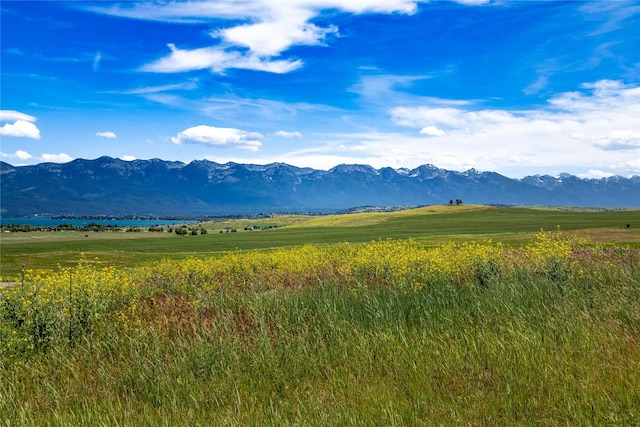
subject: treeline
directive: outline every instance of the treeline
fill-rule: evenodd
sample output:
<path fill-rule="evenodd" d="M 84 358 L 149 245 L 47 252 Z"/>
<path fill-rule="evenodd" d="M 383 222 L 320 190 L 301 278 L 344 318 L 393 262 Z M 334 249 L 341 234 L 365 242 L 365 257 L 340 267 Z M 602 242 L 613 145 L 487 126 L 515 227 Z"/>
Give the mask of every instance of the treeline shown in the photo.
<path fill-rule="evenodd" d="M 68 223 L 64 223 L 54 226 L 45 226 L 37 225 L 33 226 L 28 224 L 2 224 L 0 227 L 1 232 L 52 232 L 67 231 L 90 232 L 139 232 L 145 229 L 151 232 L 160 232 L 165 231 L 163 226 L 141 227 L 131 226 L 123 227 L 116 225 L 106 225 L 99 223 L 90 223 L 86 225 L 75 225 Z M 172 231 L 170 226 L 168 231 Z"/>
<path fill-rule="evenodd" d="M 57 215 L 51 216 L 51 219 L 58 220 L 80 220 L 117 221 L 121 220 L 128 221 L 132 220 L 155 221 L 170 221 L 197 222 L 223 220 L 236 219 L 262 219 L 271 217 L 275 214 L 265 213 L 257 213 L 253 214 L 231 214 L 209 215 L 121 215 Z M 41 214 L 41 216 L 46 216 L 46 214 Z"/>

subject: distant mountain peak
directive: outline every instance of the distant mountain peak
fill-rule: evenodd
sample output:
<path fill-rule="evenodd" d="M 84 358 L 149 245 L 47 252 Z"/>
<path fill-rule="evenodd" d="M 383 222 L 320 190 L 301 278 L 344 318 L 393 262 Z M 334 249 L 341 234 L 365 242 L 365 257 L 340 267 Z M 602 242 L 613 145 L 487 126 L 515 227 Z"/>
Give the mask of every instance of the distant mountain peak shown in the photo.
<path fill-rule="evenodd" d="M 341 164 L 334 167 L 329 170 L 330 173 L 352 173 L 356 172 L 361 173 L 373 173 L 377 175 L 378 171 L 372 167 L 368 165 L 358 164 Z"/>
<path fill-rule="evenodd" d="M 570 174 L 529 176 L 521 179 L 511 179 L 493 172 L 481 172 L 473 168 L 463 172 L 448 171 L 427 163 L 413 169 L 388 167 L 376 169 L 368 165 L 338 165 L 328 171 L 297 167 L 278 162 L 265 165 L 240 164 L 232 162 L 221 164 L 206 160 L 196 160 L 187 164 L 156 159 L 127 161 L 104 156 L 93 160 L 77 159 L 66 164 L 46 163 L 30 166 L 14 166 L 1 162 L 1 205 L 3 216 L 132 214 L 145 215 L 202 215 L 270 212 L 332 212 L 363 206 L 394 206 L 444 204 L 453 199 L 462 199 L 466 203 L 520 205 L 558 205 L 640 207 L 640 177 L 626 178 L 617 176 L 599 179 L 581 179 Z"/>

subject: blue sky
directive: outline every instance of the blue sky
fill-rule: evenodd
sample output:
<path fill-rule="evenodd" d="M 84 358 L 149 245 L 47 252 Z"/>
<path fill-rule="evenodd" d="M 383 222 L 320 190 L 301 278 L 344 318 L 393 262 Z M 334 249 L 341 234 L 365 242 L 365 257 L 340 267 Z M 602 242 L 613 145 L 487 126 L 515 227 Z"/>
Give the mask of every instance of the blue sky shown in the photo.
<path fill-rule="evenodd" d="M 106 155 L 126 160 L 157 158 L 187 162 L 194 160 L 263 164 L 279 162 L 325 170 L 342 163 L 411 168 L 428 163 L 451 170 L 492 170 L 511 177 L 566 172 L 585 177 L 640 174 L 640 1 L 540 1 L 476 0 L 442 1 L 395 0 L 121 1 L 1 1 L 1 52 L 0 159 L 14 165 L 69 161 Z"/>

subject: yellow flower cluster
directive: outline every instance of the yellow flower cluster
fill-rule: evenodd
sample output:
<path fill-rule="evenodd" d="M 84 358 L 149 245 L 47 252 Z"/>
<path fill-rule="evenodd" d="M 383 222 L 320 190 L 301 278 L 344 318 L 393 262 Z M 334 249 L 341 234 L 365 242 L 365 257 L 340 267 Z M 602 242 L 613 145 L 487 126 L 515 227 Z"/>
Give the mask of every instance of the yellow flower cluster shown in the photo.
<path fill-rule="evenodd" d="M 364 286 L 375 285 L 416 288 L 443 281 L 450 283 L 471 284 L 478 280 L 478 275 L 497 273 L 504 267 L 504 249 L 500 244 L 486 243 L 445 244 L 432 249 L 413 239 L 376 241 L 365 244 L 341 244 L 329 246 L 308 246 L 262 251 L 230 253 L 217 258 L 199 259 L 191 258 L 177 262 L 172 260 L 164 261 L 147 270 L 147 277 L 143 281 L 149 285 L 178 291 L 190 288 L 213 291 L 222 287 L 240 287 L 297 288 L 328 283 L 352 286 Z"/>
<path fill-rule="evenodd" d="M 23 352 L 43 348 L 57 341 L 72 339 L 91 330 L 100 318 L 110 314 L 117 308 L 125 308 L 140 298 L 140 289 L 134 275 L 129 272 L 112 267 L 101 268 L 83 261 L 73 268 L 60 269 L 53 272 L 35 274 L 28 270 L 20 284 L 2 290 L 0 296 L 0 360 L 5 352 Z"/>
<path fill-rule="evenodd" d="M 526 247 L 528 261 L 532 265 L 543 267 L 547 265 L 550 261 L 559 260 L 566 260 L 571 254 L 575 246 L 579 244 L 586 243 L 582 240 L 577 238 L 569 238 L 563 237 L 559 232 L 547 232 L 541 230 L 536 235 L 535 240 Z"/>
<path fill-rule="evenodd" d="M 555 232 L 546 232 L 541 229 L 534 241 L 525 247 L 525 254 L 522 264 L 528 271 L 546 275 L 549 279 L 557 283 L 562 283 L 569 279 L 572 273 L 572 269 L 576 269 L 576 265 L 571 263 L 571 257 L 575 248 L 586 243 L 586 240 L 578 237 L 566 237 L 561 234 L 559 229 Z"/>
<path fill-rule="evenodd" d="M 143 298 L 164 293 L 177 293 L 188 296 L 196 308 L 198 299 L 222 289 L 296 289 L 327 284 L 357 291 L 363 287 L 381 286 L 412 291 L 428 286 L 488 286 L 497 280 L 506 281 L 513 279 L 514 272 L 541 275 L 563 285 L 568 279 L 584 277 L 589 253 L 574 253 L 574 247 L 582 242 L 561 237 L 559 233 L 541 232 L 532 243 L 520 249 L 509 249 L 491 241 L 479 243 L 449 243 L 433 247 L 416 240 L 380 240 L 364 244 L 310 245 L 261 251 L 225 253 L 215 257 L 164 261 L 127 270 L 100 266 L 96 263 L 80 262 L 76 267 L 38 274 L 26 272 L 24 284 L 0 290 L 0 361 L 9 354 L 41 349 L 57 341 L 71 340 L 92 330 L 101 318 L 126 331 L 134 329 L 137 310 L 144 305 Z"/>

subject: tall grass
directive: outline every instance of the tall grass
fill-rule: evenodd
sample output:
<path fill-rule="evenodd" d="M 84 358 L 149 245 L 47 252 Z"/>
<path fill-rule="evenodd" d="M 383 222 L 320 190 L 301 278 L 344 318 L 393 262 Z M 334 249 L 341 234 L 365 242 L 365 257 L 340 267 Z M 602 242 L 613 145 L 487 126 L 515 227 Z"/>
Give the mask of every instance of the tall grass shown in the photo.
<path fill-rule="evenodd" d="M 224 258 L 161 262 L 149 268 L 107 273 L 85 264 L 71 274 L 79 283 L 70 294 L 77 295 L 83 285 L 94 314 L 81 328 L 67 311 L 65 298 L 42 305 L 39 312 L 50 309 L 48 339 L 38 346 L 27 320 L 37 299 L 31 286 L 39 283 L 69 294 L 69 271 L 38 281 L 31 277 L 27 286 L 4 290 L 0 307 L 0 417 L 6 425 L 489 425 L 636 425 L 640 424 L 640 256 L 637 250 L 591 247 L 545 232 L 524 249 L 506 249 L 491 243 L 454 245 L 425 248 L 413 241 L 380 241 L 362 245 L 313 246 L 247 254 L 231 254 Z M 27 298 L 21 324 L 20 306 Z M 6 349 L 20 345 L 20 352 Z"/>

